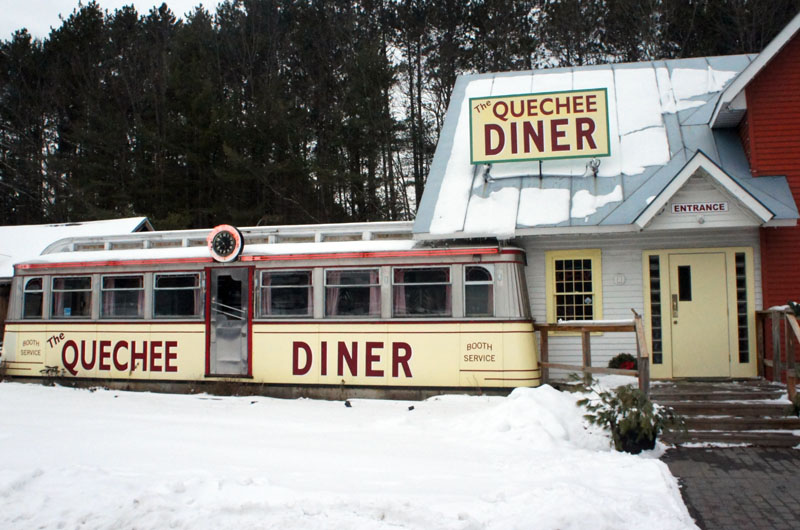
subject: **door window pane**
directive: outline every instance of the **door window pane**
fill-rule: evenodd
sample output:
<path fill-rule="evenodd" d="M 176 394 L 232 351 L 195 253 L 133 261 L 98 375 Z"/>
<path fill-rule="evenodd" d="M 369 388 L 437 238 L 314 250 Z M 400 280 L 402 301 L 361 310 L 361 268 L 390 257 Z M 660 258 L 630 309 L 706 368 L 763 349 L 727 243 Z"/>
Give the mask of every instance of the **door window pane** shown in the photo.
<path fill-rule="evenodd" d="M 688 266 L 678 266 L 678 277 L 679 297 L 679 301 L 692 301 L 691 269 L 691 267 L 687 265 Z"/>
<path fill-rule="evenodd" d="M 662 332 L 661 313 L 661 288 L 660 275 L 661 273 L 659 256 L 655 255 L 649 257 L 650 289 L 651 332 L 652 342 L 652 360 L 653 364 L 662 364 L 663 360 Z"/>
<path fill-rule="evenodd" d="M 245 295 L 246 282 L 236 277 L 232 274 L 218 274 L 215 279 L 216 295 L 212 302 L 212 309 L 219 320 L 232 320 L 241 321 L 247 319 L 246 307 L 242 304 Z"/>
<path fill-rule="evenodd" d="M 746 261 L 746 255 L 743 253 L 735 253 L 737 305 L 737 320 L 739 351 L 739 363 L 748 363 L 750 359 L 749 352 L 749 334 L 748 311 Z"/>

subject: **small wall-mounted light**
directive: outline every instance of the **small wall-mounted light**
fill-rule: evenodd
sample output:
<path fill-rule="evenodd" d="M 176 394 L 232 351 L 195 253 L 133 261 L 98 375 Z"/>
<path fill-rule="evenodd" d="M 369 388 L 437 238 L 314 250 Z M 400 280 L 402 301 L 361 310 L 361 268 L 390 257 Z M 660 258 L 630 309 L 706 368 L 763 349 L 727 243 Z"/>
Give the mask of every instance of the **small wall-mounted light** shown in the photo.
<path fill-rule="evenodd" d="M 698 214 L 697 219 L 698 224 L 704 224 L 705 220 L 703 215 L 699 215 Z"/>
<path fill-rule="evenodd" d="M 614 283 L 619 286 L 624 285 L 626 281 L 626 279 L 625 275 L 621 273 L 617 273 L 614 277 Z"/>
<path fill-rule="evenodd" d="M 592 158 L 587 164 L 590 170 L 591 170 L 594 177 L 597 177 L 598 173 L 599 167 L 601 163 L 600 159 L 596 158 Z"/>

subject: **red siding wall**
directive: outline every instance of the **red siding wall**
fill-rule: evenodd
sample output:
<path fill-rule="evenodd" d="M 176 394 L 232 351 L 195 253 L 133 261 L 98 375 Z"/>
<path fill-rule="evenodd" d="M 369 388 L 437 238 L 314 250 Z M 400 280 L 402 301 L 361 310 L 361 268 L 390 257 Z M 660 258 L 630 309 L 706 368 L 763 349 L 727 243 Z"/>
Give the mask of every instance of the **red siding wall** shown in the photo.
<path fill-rule="evenodd" d="M 746 88 L 748 112 L 740 127 L 740 134 L 745 143 L 754 176 L 786 175 L 796 203 L 800 205 L 800 38 L 796 35 Z M 800 227 L 762 228 L 761 247 L 764 307 L 784 304 L 789 300 L 800 300 Z"/>

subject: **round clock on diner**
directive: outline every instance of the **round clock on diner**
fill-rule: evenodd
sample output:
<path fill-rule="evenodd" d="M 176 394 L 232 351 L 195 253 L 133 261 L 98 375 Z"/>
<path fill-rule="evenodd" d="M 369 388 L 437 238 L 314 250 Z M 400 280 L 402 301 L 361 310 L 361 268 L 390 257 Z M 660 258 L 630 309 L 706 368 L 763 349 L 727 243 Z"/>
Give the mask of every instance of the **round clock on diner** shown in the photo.
<path fill-rule="evenodd" d="M 240 231 L 236 228 L 230 225 L 219 225 L 212 230 L 207 239 L 208 245 L 212 256 L 216 261 L 225 263 L 235 261 L 240 255 L 243 249 L 244 239 Z"/>

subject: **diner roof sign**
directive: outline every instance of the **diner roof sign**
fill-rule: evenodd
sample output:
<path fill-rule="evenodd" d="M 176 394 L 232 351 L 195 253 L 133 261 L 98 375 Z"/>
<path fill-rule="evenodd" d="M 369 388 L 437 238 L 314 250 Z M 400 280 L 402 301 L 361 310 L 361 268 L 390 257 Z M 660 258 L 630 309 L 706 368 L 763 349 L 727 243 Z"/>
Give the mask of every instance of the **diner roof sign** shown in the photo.
<path fill-rule="evenodd" d="M 500 162 L 610 156 L 607 92 L 605 88 L 584 90 L 470 98 L 471 164 L 486 164 Z"/>

